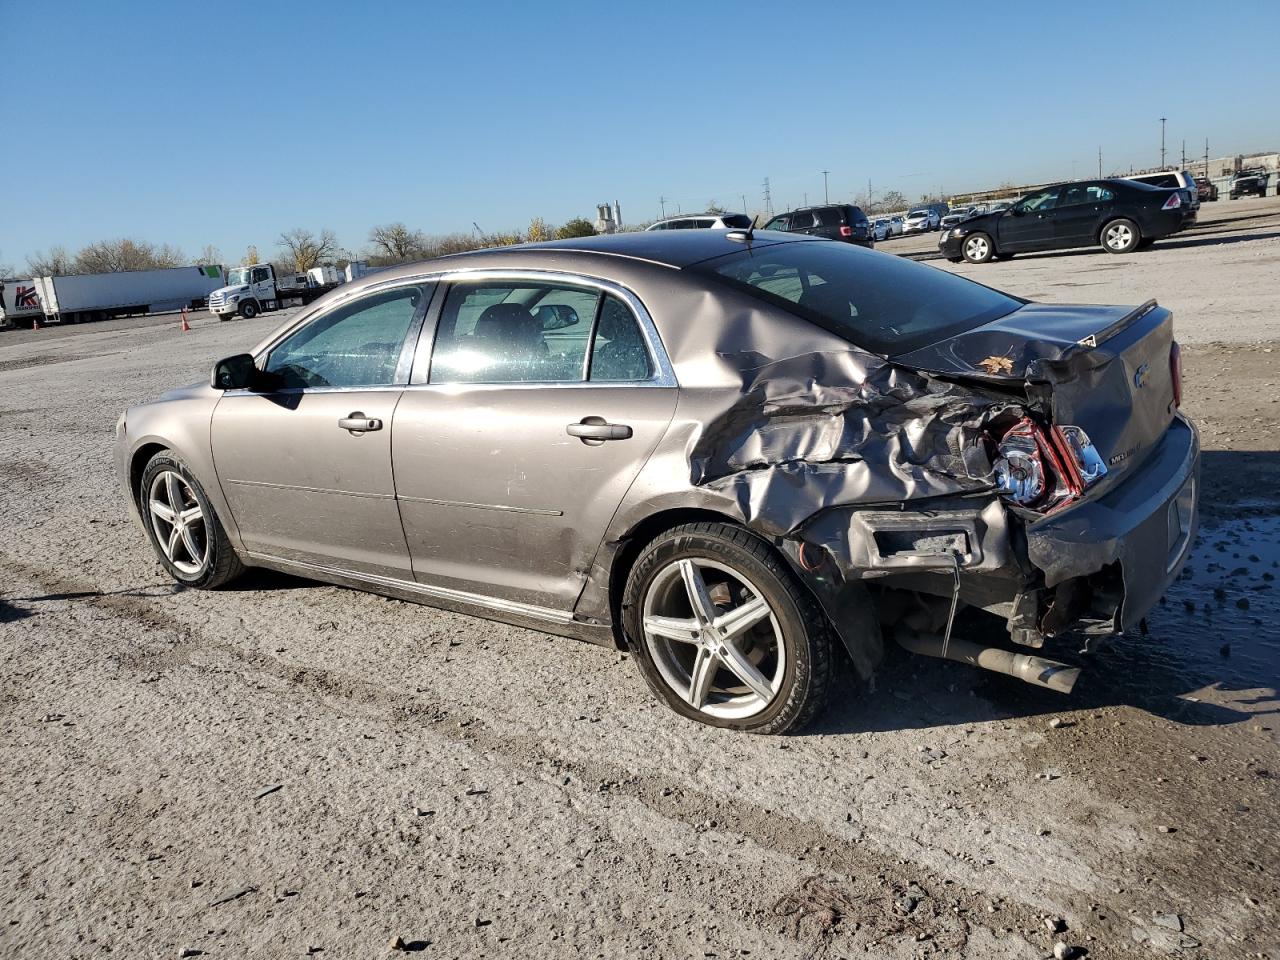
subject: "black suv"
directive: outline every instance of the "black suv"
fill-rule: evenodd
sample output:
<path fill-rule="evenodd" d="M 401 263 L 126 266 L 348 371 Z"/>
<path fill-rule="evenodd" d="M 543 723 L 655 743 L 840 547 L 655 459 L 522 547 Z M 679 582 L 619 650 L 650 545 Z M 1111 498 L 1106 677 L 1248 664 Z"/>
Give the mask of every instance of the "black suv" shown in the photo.
<path fill-rule="evenodd" d="M 1244 170 L 1234 177 L 1230 186 L 1230 198 L 1234 200 L 1246 195 L 1254 195 L 1265 198 L 1269 179 L 1269 172 L 1260 169 Z"/>
<path fill-rule="evenodd" d="M 801 208 L 776 216 L 767 223 L 763 229 L 799 233 L 853 243 L 870 248 L 875 245 L 870 223 L 860 207 L 848 204 L 836 204 Z"/>

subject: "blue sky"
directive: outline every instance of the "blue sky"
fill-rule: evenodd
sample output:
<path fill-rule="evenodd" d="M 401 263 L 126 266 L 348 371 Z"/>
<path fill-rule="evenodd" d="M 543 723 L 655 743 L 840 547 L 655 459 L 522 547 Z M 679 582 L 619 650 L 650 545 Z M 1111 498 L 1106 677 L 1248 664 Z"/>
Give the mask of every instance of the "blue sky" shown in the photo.
<path fill-rule="evenodd" d="M 1279 50 L 1273 29 L 1227 29 L 1200 4 L 1044 4 L 692 2 L 238 3 L 203 5 L 145 0 L 79 4 L 7 0 L 4 12 L 0 107 L 7 113 L 0 172 L 6 195 L 0 226 L 0 262 L 22 266 L 33 251 L 125 236 L 178 246 L 191 255 L 212 243 L 233 263 L 251 242 L 269 256 L 282 229 L 331 227 L 352 251 L 365 245 L 371 225 L 398 220 L 431 233 L 522 228 L 535 215 L 557 223 L 616 199 L 630 222 L 657 217 L 661 195 L 669 211 L 699 209 L 712 197 L 732 208 L 761 209 L 761 183 L 769 176 L 776 210 L 821 198 L 827 168 L 832 200 L 895 187 L 914 199 L 924 192 L 1084 176 L 1096 169 L 1100 144 L 1107 170 L 1158 163 L 1160 118 L 1166 115 L 1168 152 L 1202 154 L 1208 136 L 1212 155 L 1280 148 L 1280 120 L 1266 106 Z"/>

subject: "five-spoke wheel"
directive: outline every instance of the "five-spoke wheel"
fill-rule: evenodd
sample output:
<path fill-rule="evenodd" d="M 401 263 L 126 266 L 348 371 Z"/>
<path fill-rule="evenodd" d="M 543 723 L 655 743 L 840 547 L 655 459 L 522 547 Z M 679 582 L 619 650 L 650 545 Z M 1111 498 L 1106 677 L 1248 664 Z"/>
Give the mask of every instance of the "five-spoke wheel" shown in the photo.
<path fill-rule="evenodd" d="M 831 679 L 833 654 L 830 628 L 812 596 L 800 585 L 782 557 L 765 539 L 741 527 L 706 522 L 680 525 L 660 535 L 642 551 L 629 572 L 623 599 L 624 633 L 652 690 L 680 714 L 709 724 L 760 733 L 780 733 L 802 726 L 823 707 Z"/>
<path fill-rule="evenodd" d="M 169 561 L 179 570 L 190 575 L 198 575 L 206 563 L 208 553 L 203 511 L 185 480 L 176 471 L 164 470 L 155 474 L 151 482 L 147 505 L 156 541 Z"/>

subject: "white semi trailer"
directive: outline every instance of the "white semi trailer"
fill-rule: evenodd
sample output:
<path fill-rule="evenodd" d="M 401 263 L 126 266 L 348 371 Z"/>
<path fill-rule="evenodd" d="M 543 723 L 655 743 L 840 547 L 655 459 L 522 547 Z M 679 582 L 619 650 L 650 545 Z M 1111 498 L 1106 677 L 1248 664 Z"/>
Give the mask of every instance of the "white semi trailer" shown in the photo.
<path fill-rule="evenodd" d="M 0 329 L 6 329 L 16 326 L 32 326 L 35 319 L 39 318 L 43 315 L 35 279 L 26 280 L 0 280 Z"/>
<path fill-rule="evenodd" d="M 107 319 L 114 317 L 178 310 L 183 307 L 203 308 L 210 294 L 226 281 L 221 266 L 207 265 L 150 270 L 36 278 L 37 293 L 45 318 L 65 323 Z"/>

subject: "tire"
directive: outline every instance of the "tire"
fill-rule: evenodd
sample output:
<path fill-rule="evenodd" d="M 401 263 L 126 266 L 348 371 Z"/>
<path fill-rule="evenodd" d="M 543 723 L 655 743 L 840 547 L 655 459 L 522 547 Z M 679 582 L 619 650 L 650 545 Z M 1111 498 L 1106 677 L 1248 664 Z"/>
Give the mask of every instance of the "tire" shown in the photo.
<path fill-rule="evenodd" d="M 760 734 L 780 734 L 798 730 L 824 710 L 835 670 L 833 632 L 814 598 L 796 581 L 794 574 L 770 544 L 750 531 L 725 524 L 700 522 L 675 527 L 649 544 L 634 563 L 626 583 L 622 607 L 624 633 L 651 690 L 681 716 L 713 726 Z M 757 612 L 746 628 L 726 635 L 715 631 L 738 610 Z M 710 626 L 700 628 L 691 593 L 700 593 L 713 612 Z M 695 677 L 704 681 L 695 689 Z"/>
<path fill-rule="evenodd" d="M 238 310 L 239 315 L 245 319 L 252 319 L 258 315 L 259 309 L 256 301 L 252 300 L 241 301 Z"/>
<path fill-rule="evenodd" d="M 1099 235 L 1099 240 L 1103 249 L 1110 253 L 1117 254 L 1124 254 L 1129 253 L 1136 249 L 1142 239 L 1141 231 L 1135 222 L 1127 218 L 1118 218 L 1104 224 Z"/>
<path fill-rule="evenodd" d="M 963 257 L 947 257 L 948 261 L 954 264 L 965 262 Z"/>
<path fill-rule="evenodd" d="M 171 451 L 162 451 L 154 456 L 145 467 L 137 492 L 139 510 L 150 541 L 161 564 L 175 581 L 185 586 L 201 589 L 214 589 L 229 583 L 243 572 L 244 566 L 227 538 L 225 531 L 201 486 L 182 459 Z M 164 515 L 176 513 L 170 505 L 179 500 L 178 513 L 186 518 L 180 528 Z"/>
<path fill-rule="evenodd" d="M 1147 238 L 1145 237 L 1138 241 L 1136 248 L 1139 249 L 1149 249 L 1155 242 L 1155 238 Z"/>
<path fill-rule="evenodd" d="M 989 235 L 983 232 L 976 232 L 966 236 L 962 244 L 962 254 L 964 259 L 971 263 L 979 264 L 989 262 L 995 255 L 994 243 Z"/>
<path fill-rule="evenodd" d="M 1009 252 L 1009 253 L 995 253 L 995 260 L 1004 261 L 1012 260 L 1016 255 L 1016 253 Z"/>

